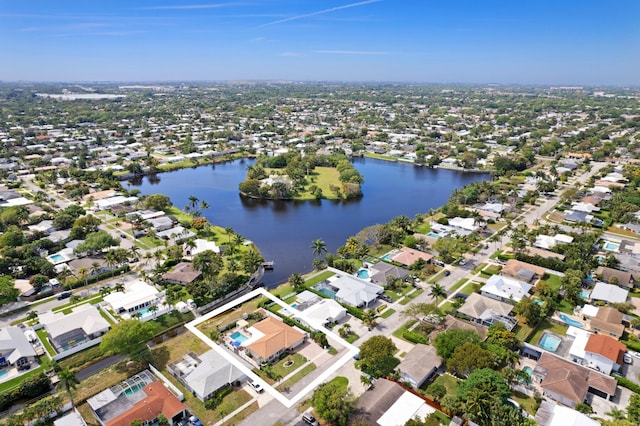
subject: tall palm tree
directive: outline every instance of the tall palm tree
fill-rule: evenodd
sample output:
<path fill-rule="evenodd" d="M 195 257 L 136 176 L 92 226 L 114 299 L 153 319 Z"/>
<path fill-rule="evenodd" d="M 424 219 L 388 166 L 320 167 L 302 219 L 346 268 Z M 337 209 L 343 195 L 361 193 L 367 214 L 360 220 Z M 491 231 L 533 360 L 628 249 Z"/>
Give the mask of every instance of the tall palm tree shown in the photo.
<path fill-rule="evenodd" d="M 85 267 L 80 267 L 77 272 L 79 280 L 80 279 L 84 279 L 84 286 L 86 287 L 88 283 L 88 269 Z"/>
<path fill-rule="evenodd" d="M 204 200 L 201 200 L 200 202 L 199 209 L 202 211 L 207 210 L 210 206 L 208 202 Z"/>
<path fill-rule="evenodd" d="M 442 298 L 444 298 L 447 296 L 446 291 L 441 285 L 436 283 L 431 288 L 429 295 L 434 298 L 438 301 Z"/>
<path fill-rule="evenodd" d="M 291 275 L 289 279 L 290 284 L 294 290 L 300 290 L 304 288 L 304 285 L 305 281 L 301 274 L 296 272 Z"/>
<path fill-rule="evenodd" d="M 101 287 L 99 291 L 100 291 L 101 296 L 103 297 L 111 293 L 111 288 L 109 287 L 103 286 L 105 287 Z"/>
<path fill-rule="evenodd" d="M 231 243 L 232 237 L 233 237 L 235 233 L 233 229 L 234 228 L 229 227 L 225 227 L 224 230 L 228 237 L 228 242 Z"/>
<path fill-rule="evenodd" d="M 322 239 L 318 239 L 314 241 L 313 240 L 311 247 L 313 251 L 314 256 L 323 257 L 324 254 L 327 253 L 327 249 L 326 244 Z"/>
<path fill-rule="evenodd" d="M 123 283 L 119 282 L 114 286 L 114 290 L 117 292 L 124 292 L 125 288 L 125 285 Z"/>
<path fill-rule="evenodd" d="M 153 305 L 148 308 L 149 312 L 153 312 L 152 313 L 155 320 L 157 312 L 159 309 L 157 305 Z"/>
<path fill-rule="evenodd" d="M 68 392 L 72 406 L 75 408 L 74 400 L 73 399 L 72 390 L 76 388 L 76 385 L 80 383 L 80 382 L 77 378 L 74 373 L 67 368 L 65 368 L 58 372 L 57 375 L 59 379 L 59 382 L 57 386 L 59 389 L 63 388 Z"/>

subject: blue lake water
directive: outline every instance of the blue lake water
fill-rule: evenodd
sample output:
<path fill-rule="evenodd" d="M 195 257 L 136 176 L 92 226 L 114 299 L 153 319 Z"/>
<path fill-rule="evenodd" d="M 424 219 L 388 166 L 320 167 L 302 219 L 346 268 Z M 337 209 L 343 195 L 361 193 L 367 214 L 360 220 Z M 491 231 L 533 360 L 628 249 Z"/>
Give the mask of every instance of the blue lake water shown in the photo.
<path fill-rule="evenodd" d="M 266 273 L 263 281 L 267 287 L 273 287 L 287 280 L 293 272 L 305 273 L 312 269 L 313 253 L 310 244 L 317 239 L 325 240 L 329 252 L 335 252 L 346 240 L 367 226 L 385 223 L 394 217 L 404 215 L 413 218 L 418 213 L 428 213 L 429 209 L 440 207 L 447 201 L 452 191 L 475 181 L 490 179 L 490 174 L 471 173 L 415 166 L 407 163 L 358 158 L 354 160 L 354 166 L 364 175 L 363 196 L 357 200 L 341 201 L 319 200 L 306 202 L 258 200 L 241 197 L 237 186 L 245 179 L 247 167 L 254 164 L 254 160 L 239 160 L 222 164 L 204 166 L 144 177 L 141 182 L 132 182 L 131 188 L 139 188 L 143 194 L 161 193 L 169 196 L 175 206 L 182 208 L 189 203 L 188 196 L 194 196 L 208 203 L 211 207 L 202 213 L 215 225 L 232 228 L 237 232 L 255 243 L 261 251 L 265 259 L 276 262 L 274 271 Z"/>

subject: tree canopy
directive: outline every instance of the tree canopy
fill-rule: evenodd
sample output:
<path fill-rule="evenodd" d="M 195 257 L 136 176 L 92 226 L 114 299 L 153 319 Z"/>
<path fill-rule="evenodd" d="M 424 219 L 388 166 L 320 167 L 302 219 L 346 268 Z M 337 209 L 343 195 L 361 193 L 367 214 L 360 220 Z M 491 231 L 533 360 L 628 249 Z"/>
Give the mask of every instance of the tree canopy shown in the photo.
<path fill-rule="evenodd" d="M 373 336 L 362 344 L 360 347 L 359 359 L 361 370 L 366 373 L 374 377 L 385 377 L 390 375 L 395 369 L 400 361 L 393 355 L 399 350 L 389 338 L 382 336 Z"/>
<path fill-rule="evenodd" d="M 154 331 L 153 326 L 147 322 L 142 322 L 135 319 L 131 319 L 122 321 L 116 324 L 103 336 L 100 344 L 102 351 L 109 352 L 116 354 L 128 355 L 134 358 L 138 358 L 142 353 L 144 349 L 144 343 L 153 337 Z"/>

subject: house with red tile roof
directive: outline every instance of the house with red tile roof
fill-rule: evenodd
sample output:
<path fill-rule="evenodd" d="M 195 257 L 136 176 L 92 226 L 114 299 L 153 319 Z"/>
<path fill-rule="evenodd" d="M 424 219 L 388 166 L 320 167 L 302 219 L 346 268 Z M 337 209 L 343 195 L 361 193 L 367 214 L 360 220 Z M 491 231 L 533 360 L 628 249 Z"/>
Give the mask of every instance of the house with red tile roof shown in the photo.
<path fill-rule="evenodd" d="M 257 361 L 258 365 L 268 362 L 277 358 L 287 350 L 293 349 L 303 343 L 306 338 L 306 334 L 296 329 L 273 317 L 269 317 L 255 324 L 249 330 L 252 334 L 252 338 L 256 335 L 260 335 L 257 339 L 246 345 L 247 354 L 250 354 L 253 360 Z"/>
<path fill-rule="evenodd" d="M 627 347 L 624 344 L 609 336 L 600 334 L 591 334 L 584 349 L 585 353 L 585 361 L 589 363 L 589 366 L 598 370 L 606 374 L 610 374 L 610 372 L 619 369 L 623 362 L 623 357 Z"/>
<path fill-rule="evenodd" d="M 130 426 L 134 420 L 141 420 L 144 425 L 158 418 L 161 414 L 169 420 L 170 424 L 175 424 L 181 419 L 187 415 L 187 407 L 181 402 L 160 382 L 155 381 L 145 386 L 141 391 L 145 395 L 127 409 L 104 423 L 105 426 Z"/>

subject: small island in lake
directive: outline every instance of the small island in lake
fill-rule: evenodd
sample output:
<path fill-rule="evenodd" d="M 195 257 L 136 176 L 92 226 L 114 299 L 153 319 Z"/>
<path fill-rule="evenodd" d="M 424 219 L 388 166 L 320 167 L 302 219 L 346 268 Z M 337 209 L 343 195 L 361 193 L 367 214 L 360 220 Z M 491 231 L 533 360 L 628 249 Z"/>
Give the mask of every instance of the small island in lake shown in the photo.
<path fill-rule="evenodd" d="M 361 188 L 364 178 L 355 168 L 344 153 L 330 153 L 323 155 L 316 153 L 303 153 L 293 152 L 274 156 L 265 155 L 258 157 L 256 163 L 248 168 L 246 179 L 238 186 L 241 194 L 253 198 L 285 200 L 344 199 L 355 198 L 362 195 Z"/>

